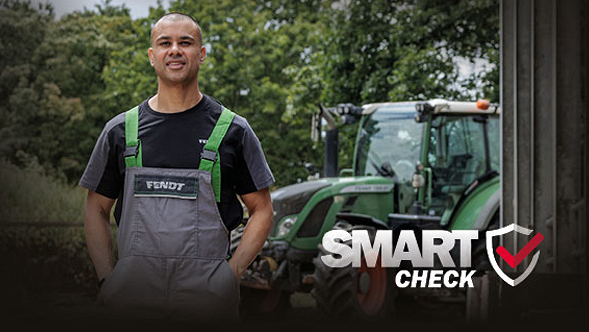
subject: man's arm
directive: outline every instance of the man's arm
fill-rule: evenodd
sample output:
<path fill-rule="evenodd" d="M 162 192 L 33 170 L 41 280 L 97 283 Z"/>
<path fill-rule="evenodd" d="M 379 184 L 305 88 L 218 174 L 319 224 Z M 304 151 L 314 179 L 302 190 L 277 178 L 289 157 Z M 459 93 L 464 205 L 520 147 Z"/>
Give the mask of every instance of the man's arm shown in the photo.
<path fill-rule="evenodd" d="M 85 209 L 85 228 L 86 240 L 90 256 L 94 265 L 99 280 L 104 278 L 110 274 L 113 270 L 114 265 L 112 252 L 113 250 L 113 242 L 110 224 L 110 212 L 115 201 L 114 199 L 108 198 L 89 189 Z"/>
<path fill-rule="evenodd" d="M 239 245 L 229 262 L 231 268 L 239 280 L 249 265 L 255 258 L 262 247 L 271 229 L 273 212 L 270 196 L 268 187 L 242 196 L 241 197 L 249 212 L 249 219 L 246 226 Z"/>

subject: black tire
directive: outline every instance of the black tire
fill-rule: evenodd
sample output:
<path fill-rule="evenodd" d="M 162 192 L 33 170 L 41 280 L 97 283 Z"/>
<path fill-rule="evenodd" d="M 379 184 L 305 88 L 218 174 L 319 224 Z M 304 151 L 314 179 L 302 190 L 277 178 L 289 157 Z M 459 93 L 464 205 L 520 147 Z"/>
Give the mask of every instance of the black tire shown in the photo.
<path fill-rule="evenodd" d="M 315 266 L 314 279 L 314 287 L 311 293 L 317 303 L 317 308 L 324 316 L 334 319 L 375 321 L 384 319 L 392 312 L 393 308 L 395 288 L 391 270 L 381 267 L 379 261 L 373 269 L 365 266 L 358 268 L 354 268 L 350 265 L 343 268 L 331 268 L 323 263 L 319 257 L 330 254 L 319 244 L 318 249 L 318 256 L 313 261 Z M 340 223 L 333 228 L 349 230 L 366 229 L 373 238 L 376 231 L 374 227 L 360 226 L 354 227 L 344 226 Z"/>

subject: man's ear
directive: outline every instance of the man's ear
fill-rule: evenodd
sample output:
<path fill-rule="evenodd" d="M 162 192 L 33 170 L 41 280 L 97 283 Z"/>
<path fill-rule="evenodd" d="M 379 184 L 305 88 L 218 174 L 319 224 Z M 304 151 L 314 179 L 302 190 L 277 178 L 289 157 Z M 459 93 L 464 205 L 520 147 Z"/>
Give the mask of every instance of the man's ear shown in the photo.
<path fill-rule="evenodd" d="M 200 59 L 200 64 L 203 64 L 206 56 L 206 48 L 203 46 L 201 46 Z"/>
<path fill-rule="evenodd" d="M 148 50 L 148 56 L 150 63 L 152 67 L 154 66 L 153 51 L 151 47 Z"/>

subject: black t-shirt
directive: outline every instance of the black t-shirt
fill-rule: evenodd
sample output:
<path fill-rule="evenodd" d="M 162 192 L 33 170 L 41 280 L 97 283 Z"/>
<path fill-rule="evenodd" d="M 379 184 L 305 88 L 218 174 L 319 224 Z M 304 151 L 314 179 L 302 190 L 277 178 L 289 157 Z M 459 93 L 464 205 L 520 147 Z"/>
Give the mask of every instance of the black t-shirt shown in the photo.
<path fill-rule="evenodd" d="M 139 124 L 138 137 L 141 141 L 142 151 L 142 162 L 144 167 L 175 168 L 198 169 L 201 152 L 211 133 L 222 111 L 221 104 L 210 96 L 204 95 L 201 101 L 190 109 L 177 113 L 164 113 L 153 111 L 146 100 L 139 105 Z M 243 210 L 236 194 L 243 195 L 268 187 L 274 183 L 274 179 L 265 159 L 260 143 L 247 121 L 243 117 L 236 115 L 219 147 L 221 171 L 221 200 L 218 206 L 221 217 L 228 229 L 234 229 L 243 218 Z M 117 199 L 115 218 L 119 224 L 122 204 L 125 168 L 123 153 L 125 148 L 125 116 L 122 112 L 107 123 L 98 139 L 85 171 L 80 181 L 80 185 L 112 199 Z"/>

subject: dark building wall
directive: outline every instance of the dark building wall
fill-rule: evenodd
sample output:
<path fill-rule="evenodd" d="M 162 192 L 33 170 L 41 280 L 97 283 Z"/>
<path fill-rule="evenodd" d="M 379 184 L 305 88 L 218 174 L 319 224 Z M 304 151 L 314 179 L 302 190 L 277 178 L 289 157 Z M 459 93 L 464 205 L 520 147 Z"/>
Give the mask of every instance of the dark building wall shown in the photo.
<path fill-rule="evenodd" d="M 586 245 L 588 236 L 589 178 L 588 148 L 589 106 L 589 40 L 588 28 L 589 2 L 580 0 L 559 1 L 555 0 L 502 0 L 501 5 L 501 54 L 502 154 L 502 225 L 515 223 L 543 234 L 545 238 L 540 246 L 541 256 L 535 272 L 568 275 L 575 275 L 583 280 L 583 302 L 587 305 L 587 264 Z M 518 252 L 526 242 L 524 238 L 505 237 L 502 244 L 512 252 Z"/>

